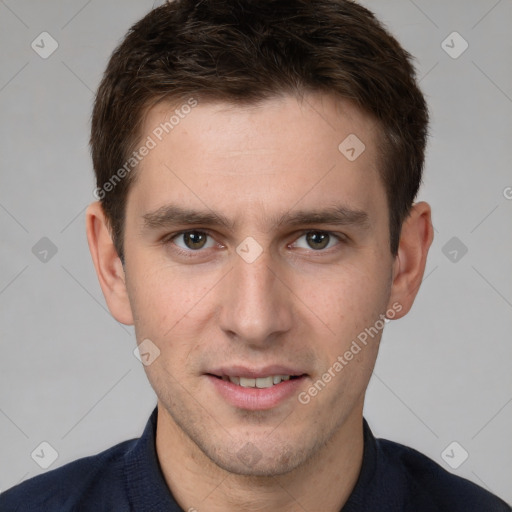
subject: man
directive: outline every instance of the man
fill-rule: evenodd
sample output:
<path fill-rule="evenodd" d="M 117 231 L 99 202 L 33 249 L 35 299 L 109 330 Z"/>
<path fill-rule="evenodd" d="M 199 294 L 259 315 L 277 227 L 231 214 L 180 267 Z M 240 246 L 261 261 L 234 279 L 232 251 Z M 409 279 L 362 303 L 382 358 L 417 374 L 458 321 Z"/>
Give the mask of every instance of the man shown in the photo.
<path fill-rule="evenodd" d="M 74 462 L 18 485 L 0 496 L 1 510 L 228 511 L 508 511 L 510 507 L 478 486 L 453 475 L 411 448 L 374 438 L 363 416 L 364 395 L 374 366 L 384 325 L 408 313 L 420 286 L 433 233 L 429 204 L 414 202 L 421 181 L 428 116 L 408 55 L 365 8 L 347 0 L 202 0 L 177 0 L 154 10 L 132 28 L 111 59 L 97 94 L 92 120 L 91 143 L 98 199 L 87 211 L 87 237 L 98 277 L 111 313 L 121 323 L 134 325 L 144 367 L 159 401 L 140 440 L 127 441 L 97 455 Z"/>

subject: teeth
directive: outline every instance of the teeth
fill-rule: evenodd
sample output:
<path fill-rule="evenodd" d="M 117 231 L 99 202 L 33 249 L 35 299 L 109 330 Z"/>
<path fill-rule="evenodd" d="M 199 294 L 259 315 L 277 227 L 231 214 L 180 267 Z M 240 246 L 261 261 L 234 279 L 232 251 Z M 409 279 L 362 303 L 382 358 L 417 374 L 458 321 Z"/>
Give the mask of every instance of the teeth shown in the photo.
<path fill-rule="evenodd" d="M 256 381 L 256 379 L 252 378 L 246 378 L 240 377 L 240 386 L 245 387 L 255 387 Z"/>
<path fill-rule="evenodd" d="M 262 389 L 271 387 L 271 386 L 279 384 L 282 381 L 286 381 L 290 380 L 290 375 L 276 375 L 274 376 L 270 376 L 259 378 L 232 377 L 229 377 L 230 382 L 236 385 L 247 388 L 257 388 Z M 228 378 L 224 379 L 225 380 L 229 379 Z"/>
<path fill-rule="evenodd" d="M 270 376 L 269 377 L 261 378 L 257 378 L 256 381 L 256 387 L 259 388 L 268 388 L 272 386 L 273 386 L 273 378 L 274 377 Z"/>

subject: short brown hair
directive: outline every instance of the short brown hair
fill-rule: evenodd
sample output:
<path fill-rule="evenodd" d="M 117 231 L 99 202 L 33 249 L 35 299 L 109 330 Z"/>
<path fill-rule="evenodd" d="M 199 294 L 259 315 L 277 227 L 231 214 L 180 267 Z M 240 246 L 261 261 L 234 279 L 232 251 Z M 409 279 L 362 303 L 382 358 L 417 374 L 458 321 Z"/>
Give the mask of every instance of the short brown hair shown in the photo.
<path fill-rule="evenodd" d="M 140 138 L 143 119 L 149 107 L 160 101 L 215 100 L 233 103 L 255 103 L 273 96 L 291 93 L 300 95 L 309 91 L 325 92 L 351 101 L 377 121 L 382 131 L 382 164 L 379 172 L 386 191 L 389 210 L 390 250 L 396 256 L 403 220 L 407 217 L 421 182 L 428 123 L 428 112 L 424 98 L 417 84 L 411 57 L 367 9 L 349 0 L 174 0 L 154 9 L 132 27 L 112 55 L 97 93 L 92 116 L 90 144 L 97 185 L 116 249 L 123 261 L 123 229 L 127 194 L 135 173 L 114 174 L 123 167 Z"/>

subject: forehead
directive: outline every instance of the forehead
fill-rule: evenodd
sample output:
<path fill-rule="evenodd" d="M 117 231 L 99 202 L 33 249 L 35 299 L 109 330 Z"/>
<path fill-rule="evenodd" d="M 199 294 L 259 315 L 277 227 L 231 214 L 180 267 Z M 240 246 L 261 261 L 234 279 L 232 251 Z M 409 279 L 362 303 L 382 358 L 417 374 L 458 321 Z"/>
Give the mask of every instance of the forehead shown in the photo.
<path fill-rule="evenodd" d="M 287 210 L 296 205 L 306 207 L 310 204 L 341 203 L 358 210 L 375 210 L 385 205 L 384 189 L 378 173 L 381 158 L 378 149 L 379 128 L 375 121 L 348 102 L 321 94 L 309 94 L 300 99 L 293 96 L 276 97 L 250 105 L 238 105 L 221 102 L 202 102 L 192 99 L 173 104 L 160 104 L 147 111 L 140 145 L 150 141 L 151 149 L 136 168 L 137 178 L 130 193 L 142 210 L 156 210 L 170 202 L 225 210 L 235 214 L 268 212 L 275 217 L 280 207 Z"/>

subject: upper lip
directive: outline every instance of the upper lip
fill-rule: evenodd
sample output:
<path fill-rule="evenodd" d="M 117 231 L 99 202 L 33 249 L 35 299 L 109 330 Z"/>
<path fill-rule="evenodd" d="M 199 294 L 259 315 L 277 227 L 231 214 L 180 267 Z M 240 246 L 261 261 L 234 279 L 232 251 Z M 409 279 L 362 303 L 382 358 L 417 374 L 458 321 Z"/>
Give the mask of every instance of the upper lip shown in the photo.
<path fill-rule="evenodd" d="M 213 376 L 221 377 L 225 376 L 230 377 L 260 378 L 279 375 L 300 376 L 306 373 L 296 367 L 281 365 L 271 365 L 260 368 L 250 368 L 243 366 L 235 365 L 230 367 L 225 366 L 207 371 L 206 374 L 215 375 Z"/>

